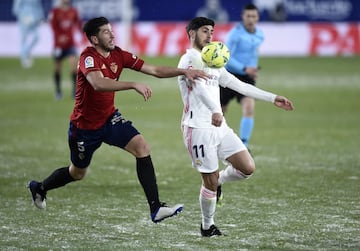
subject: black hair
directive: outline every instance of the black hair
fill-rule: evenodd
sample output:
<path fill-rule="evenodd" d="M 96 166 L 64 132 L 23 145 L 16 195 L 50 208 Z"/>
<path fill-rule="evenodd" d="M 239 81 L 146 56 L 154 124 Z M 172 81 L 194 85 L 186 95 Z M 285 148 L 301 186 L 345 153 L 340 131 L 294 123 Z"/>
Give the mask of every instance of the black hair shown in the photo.
<path fill-rule="evenodd" d="M 83 29 L 83 30 L 87 37 L 90 42 L 91 42 L 91 36 L 93 36 L 97 35 L 100 29 L 100 27 L 109 23 L 108 19 L 104 17 L 98 17 L 89 20 L 84 24 Z"/>
<path fill-rule="evenodd" d="M 258 10 L 257 6 L 252 3 L 250 3 L 246 4 L 243 8 L 243 11 L 250 10 L 254 10 L 258 11 Z"/>
<path fill-rule="evenodd" d="M 204 17 L 196 17 L 192 19 L 186 27 L 187 34 L 189 35 L 189 31 L 192 30 L 197 30 L 201 27 L 207 25 L 211 25 L 213 27 L 215 26 L 215 22 L 211 19 Z"/>

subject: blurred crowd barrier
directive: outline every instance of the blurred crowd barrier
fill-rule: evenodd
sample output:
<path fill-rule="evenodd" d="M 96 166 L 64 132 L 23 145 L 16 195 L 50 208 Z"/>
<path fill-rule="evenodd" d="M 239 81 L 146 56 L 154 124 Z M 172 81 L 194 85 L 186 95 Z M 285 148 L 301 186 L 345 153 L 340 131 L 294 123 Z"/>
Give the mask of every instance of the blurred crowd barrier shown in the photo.
<path fill-rule="evenodd" d="M 182 0 L 158 0 L 154 1 L 136 0 L 71 0 L 74 7 L 78 9 L 81 17 L 85 20 L 98 16 L 105 16 L 110 20 L 114 22 L 127 20 L 144 21 L 186 21 L 192 18 L 199 13 L 203 14 L 207 13 L 212 19 L 217 19 L 219 11 L 227 13 L 223 16 L 222 22 L 233 22 L 239 20 L 241 11 L 243 6 L 250 2 L 254 3 L 259 9 L 260 19 L 265 22 L 360 22 L 360 4 L 359 0 L 199 0 L 190 2 Z M 16 21 L 11 11 L 13 0 L 0 0 L 0 22 Z M 59 0 L 41 0 L 46 16 L 51 8 L 58 4 Z"/>
<path fill-rule="evenodd" d="M 260 15 L 260 21 L 259 26 L 265 34 L 265 41 L 260 48 L 260 55 L 265 56 L 303 56 L 316 55 L 323 56 L 346 55 L 360 55 L 360 0 L 253 0 L 259 9 Z M 205 0 L 193 1 L 189 4 L 179 0 L 168 1 L 168 0 L 147 1 L 133 0 L 72 0 L 73 5 L 78 9 L 81 16 L 84 21 L 96 16 L 105 16 L 112 22 L 118 45 L 140 55 L 159 56 L 157 55 L 176 56 L 181 54 L 190 46 L 185 31 L 185 26 L 188 21 L 206 8 L 214 8 L 214 5 L 227 13 L 228 20 L 216 23 L 214 40 L 225 41 L 227 33 L 233 25 L 240 21 L 240 13 L 243 5 L 249 2 L 248 0 Z M 11 13 L 12 0 L 1 0 L 0 5 L 0 34 L 4 39 L 0 39 L 0 57 L 7 56 L 19 56 L 19 50 L 20 36 L 15 17 Z M 40 30 L 40 40 L 33 52 L 35 56 L 50 56 L 52 52 L 52 33 L 45 19 Z M 46 16 L 50 9 L 57 4 L 59 0 L 42 0 Z M 78 45 L 79 51 L 88 44 L 80 33 L 78 39 Z M 216 10 L 212 18 L 216 19 Z"/>
<path fill-rule="evenodd" d="M 302 23 L 298 22 L 294 23 L 283 23 L 263 22 L 258 25 L 263 30 L 266 39 L 260 50 L 261 56 L 307 56 L 312 55 L 325 56 L 348 55 L 360 55 L 360 23 Z M 120 22 L 115 22 L 112 24 L 116 38 L 116 42 L 120 47 L 133 52 L 139 55 L 154 56 L 177 56 L 183 53 L 189 46 L 189 42 L 185 30 L 186 22 L 138 22 L 131 24 Z M 0 39 L 0 56 L 19 56 L 19 31 L 16 23 L 10 22 L 8 23 L 0 23 L 0 36 L 8 39 Z M 52 52 L 53 39 L 49 25 L 45 22 L 40 29 L 40 40 L 34 50 L 34 56 L 50 56 Z M 224 41 L 229 30 L 236 23 L 229 23 L 216 25 L 214 36 L 214 40 Z M 82 35 L 78 33 L 77 42 L 79 51 L 84 47 L 89 45 Z"/>

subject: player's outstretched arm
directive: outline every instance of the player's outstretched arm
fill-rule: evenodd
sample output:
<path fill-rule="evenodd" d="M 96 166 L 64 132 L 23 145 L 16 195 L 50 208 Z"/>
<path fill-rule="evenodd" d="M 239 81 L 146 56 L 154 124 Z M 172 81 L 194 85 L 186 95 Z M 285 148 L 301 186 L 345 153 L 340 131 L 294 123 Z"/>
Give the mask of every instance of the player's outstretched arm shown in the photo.
<path fill-rule="evenodd" d="M 172 67 L 151 65 L 144 63 L 140 71 L 143 73 L 154 76 L 160 78 L 165 78 L 174 77 L 182 75 L 184 75 L 191 81 L 195 81 L 195 79 L 201 78 L 206 80 L 209 76 L 204 72 L 200 70 L 183 69 Z"/>
<path fill-rule="evenodd" d="M 220 83 L 223 87 L 227 87 L 233 90 L 246 96 L 252 97 L 256 99 L 271 102 L 276 106 L 285 110 L 293 110 L 294 108 L 292 102 L 283 96 L 277 95 L 267 91 L 265 91 L 259 88 L 241 81 L 225 70 L 224 69 L 221 76 Z"/>
<path fill-rule="evenodd" d="M 281 96 L 276 96 L 274 103 L 274 105 L 285 110 L 289 110 L 289 111 L 294 109 L 292 102 L 285 97 Z"/>
<path fill-rule="evenodd" d="M 102 72 L 100 71 L 93 71 L 89 73 L 88 73 L 86 77 L 88 81 L 96 91 L 102 92 L 117 91 L 121 91 L 133 89 L 143 96 L 145 101 L 149 99 L 151 97 L 152 93 L 152 92 L 151 88 L 147 85 L 140 83 L 135 82 L 131 82 L 117 81 L 103 76 Z"/>

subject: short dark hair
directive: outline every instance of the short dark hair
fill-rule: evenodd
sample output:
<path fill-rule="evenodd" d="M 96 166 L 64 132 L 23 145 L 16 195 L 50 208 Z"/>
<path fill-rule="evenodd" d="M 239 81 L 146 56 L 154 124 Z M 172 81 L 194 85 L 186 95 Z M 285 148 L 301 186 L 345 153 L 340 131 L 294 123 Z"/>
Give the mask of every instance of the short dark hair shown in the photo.
<path fill-rule="evenodd" d="M 215 22 L 211 19 L 204 17 L 196 17 L 192 19 L 186 27 L 187 34 L 189 35 L 189 31 L 192 30 L 197 30 L 201 27 L 207 25 L 211 25 L 213 27 L 215 26 Z"/>
<path fill-rule="evenodd" d="M 254 10 L 258 11 L 258 10 L 257 6 L 252 3 L 247 3 L 249 4 L 244 5 L 242 12 L 243 10 L 243 12 L 247 10 Z"/>
<path fill-rule="evenodd" d="M 94 18 L 87 21 L 83 27 L 83 30 L 87 37 L 90 42 L 91 42 L 91 36 L 93 36 L 97 35 L 100 29 L 99 28 L 104 25 L 109 23 L 108 19 L 104 17 L 96 17 L 98 18 Z"/>

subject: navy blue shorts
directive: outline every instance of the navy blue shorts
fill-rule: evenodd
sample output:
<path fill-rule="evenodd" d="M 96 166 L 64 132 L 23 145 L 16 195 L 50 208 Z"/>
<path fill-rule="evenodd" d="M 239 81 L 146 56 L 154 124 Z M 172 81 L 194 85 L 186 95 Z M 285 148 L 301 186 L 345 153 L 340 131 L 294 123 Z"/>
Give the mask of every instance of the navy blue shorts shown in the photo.
<path fill-rule="evenodd" d="M 117 110 L 100 129 L 92 130 L 86 130 L 77 128 L 70 122 L 68 133 L 68 142 L 70 150 L 70 157 L 73 164 L 77 167 L 81 168 L 85 168 L 89 166 L 94 152 L 100 147 L 103 142 L 109 145 L 116 146 L 120 148 L 124 148 L 134 136 L 140 134 L 137 129 L 133 126 L 131 121 L 125 120 L 121 114 Z"/>
<path fill-rule="evenodd" d="M 53 52 L 53 56 L 55 60 L 56 61 L 60 61 L 65 58 L 69 56 L 76 56 L 77 54 L 75 46 L 67 49 L 55 48 Z"/>

